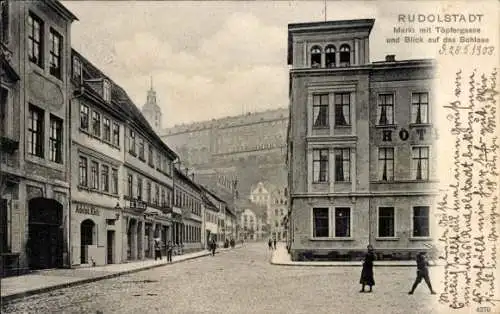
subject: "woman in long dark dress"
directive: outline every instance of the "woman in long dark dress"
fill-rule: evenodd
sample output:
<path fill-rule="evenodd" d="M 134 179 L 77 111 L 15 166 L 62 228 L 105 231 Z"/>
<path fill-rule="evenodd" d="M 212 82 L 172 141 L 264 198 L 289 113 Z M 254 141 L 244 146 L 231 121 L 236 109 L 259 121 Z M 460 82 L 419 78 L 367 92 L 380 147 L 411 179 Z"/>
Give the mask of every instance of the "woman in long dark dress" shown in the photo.
<path fill-rule="evenodd" d="M 362 286 L 360 292 L 365 292 L 365 285 L 369 285 L 369 291 L 367 292 L 372 292 L 372 288 L 375 284 L 373 273 L 373 263 L 375 259 L 375 256 L 372 245 L 367 245 L 368 251 L 365 256 L 364 260 L 361 274 L 360 283 Z"/>

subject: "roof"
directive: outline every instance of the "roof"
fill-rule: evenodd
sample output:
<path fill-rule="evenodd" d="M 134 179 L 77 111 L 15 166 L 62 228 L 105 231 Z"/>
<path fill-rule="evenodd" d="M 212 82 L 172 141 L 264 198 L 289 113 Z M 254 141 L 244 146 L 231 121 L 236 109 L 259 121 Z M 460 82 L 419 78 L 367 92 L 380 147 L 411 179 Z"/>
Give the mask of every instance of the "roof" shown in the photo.
<path fill-rule="evenodd" d="M 316 22 L 294 23 L 288 24 L 288 64 L 293 64 L 293 46 L 292 33 L 316 32 L 323 31 L 331 31 L 347 29 L 364 29 L 370 33 L 372 29 L 376 19 L 352 19 L 348 20 L 340 20 L 332 21 Z"/>
<path fill-rule="evenodd" d="M 59 14 L 65 18 L 71 21 L 74 21 L 79 19 L 59 1 L 57 0 L 44 0 L 45 3 L 50 6 Z"/>
<path fill-rule="evenodd" d="M 178 167 L 174 167 L 174 170 L 175 174 L 182 178 L 185 181 L 193 187 L 200 191 L 202 191 L 202 187 L 194 181 L 187 175 L 182 171 L 178 169 L 176 168 Z M 175 181 L 174 182 L 175 184 Z"/>
<path fill-rule="evenodd" d="M 147 136 L 167 151 L 168 154 L 174 159 L 179 158 L 177 154 L 166 144 L 161 139 L 148 122 L 139 109 L 133 102 L 122 87 L 117 84 L 94 65 L 80 53 L 74 49 L 72 49 L 72 53 L 77 55 L 80 59 L 82 63 L 82 73 L 84 80 L 102 79 L 106 79 L 110 81 L 112 87 L 111 92 L 112 101 L 117 109 L 125 115 L 128 124 L 134 125 L 136 129 L 146 133 Z M 85 84 L 86 88 L 92 88 L 89 84 Z"/>

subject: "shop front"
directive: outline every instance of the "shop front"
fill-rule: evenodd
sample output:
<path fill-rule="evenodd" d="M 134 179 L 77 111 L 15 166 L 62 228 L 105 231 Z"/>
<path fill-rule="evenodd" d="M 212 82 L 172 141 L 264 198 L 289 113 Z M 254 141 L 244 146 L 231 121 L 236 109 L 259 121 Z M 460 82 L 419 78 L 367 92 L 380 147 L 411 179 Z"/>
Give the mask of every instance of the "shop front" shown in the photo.
<path fill-rule="evenodd" d="M 72 266 L 95 266 L 118 263 L 122 263 L 122 246 L 117 235 L 121 234 L 121 226 L 119 222 L 124 217 L 121 217 L 121 209 L 118 203 L 115 207 L 110 208 L 82 202 L 72 202 L 72 223 L 71 228 L 72 232 Z"/>

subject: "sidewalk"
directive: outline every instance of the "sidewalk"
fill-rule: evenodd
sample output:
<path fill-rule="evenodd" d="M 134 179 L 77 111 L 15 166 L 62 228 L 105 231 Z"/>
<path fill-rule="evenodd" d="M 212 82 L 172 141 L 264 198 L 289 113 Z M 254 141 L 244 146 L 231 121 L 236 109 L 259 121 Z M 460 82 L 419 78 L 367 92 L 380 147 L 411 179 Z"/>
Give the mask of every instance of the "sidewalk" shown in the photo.
<path fill-rule="evenodd" d="M 289 266 L 300 266 L 323 267 L 361 267 L 363 262 L 361 261 L 292 261 L 289 253 L 288 253 L 284 244 L 280 243 L 275 251 L 273 251 L 271 262 L 272 265 Z M 409 260 L 411 261 L 375 261 L 373 266 L 396 267 L 416 267 L 416 261 Z M 430 266 L 438 266 L 434 262 L 430 261 Z"/>
<path fill-rule="evenodd" d="M 167 263 L 165 255 L 161 260 L 156 261 L 153 259 L 126 263 L 84 268 L 62 269 L 56 269 L 36 271 L 26 275 L 2 278 L 0 283 L 1 303 L 5 303 L 19 298 L 54 290 L 87 283 L 110 278 L 180 262 L 210 255 L 211 253 L 207 249 L 197 252 L 189 253 L 172 257 L 172 263 Z M 224 252 L 232 249 L 219 248 L 216 253 Z M 237 245 L 235 248 L 242 247 Z"/>

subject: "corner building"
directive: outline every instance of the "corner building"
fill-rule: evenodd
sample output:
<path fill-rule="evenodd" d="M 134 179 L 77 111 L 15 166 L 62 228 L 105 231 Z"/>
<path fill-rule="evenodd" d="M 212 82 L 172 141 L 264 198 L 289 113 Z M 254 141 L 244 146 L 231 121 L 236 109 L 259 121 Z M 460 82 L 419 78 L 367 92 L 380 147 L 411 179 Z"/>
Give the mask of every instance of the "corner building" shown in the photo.
<path fill-rule="evenodd" d="M 69 84 L 67 74 L 70 68 L 71 44 L 71 25 L 77 18 L 59 2 L 54 0 L 38 1 L 1 1 L 0 14 L 0 276 L 19 274 L 31 270 L 70 266 L 69 221 L 70 176 L 69 135 Z"/>
<path fill-rule="evenodd" d="M 435 97 L 433 93 L 434 61 L 429 59 L 397 61 L 394 55 L 388 55 L 384 61 L 369 63 L 369 36 L 375 21 L 371 19 L 290 24 L 288 28 L 288 62 L 290 66 L 290 115 L 287 163 L 289 169 L 290 205 L 287 220 L 289 233 L 288 245 L 293 260 L 320 259 L 354 259 L 361 256 L 369 243 L 374 246 L 379 258 L 398 259 L 412 258 L 415 253 L 425 249 L 433 234 L 431 229 L 435 197 L 437 193 L 435 131 L 432 116 Z"/>

